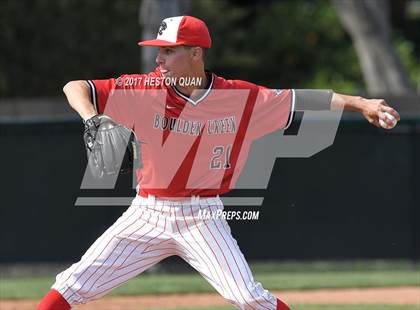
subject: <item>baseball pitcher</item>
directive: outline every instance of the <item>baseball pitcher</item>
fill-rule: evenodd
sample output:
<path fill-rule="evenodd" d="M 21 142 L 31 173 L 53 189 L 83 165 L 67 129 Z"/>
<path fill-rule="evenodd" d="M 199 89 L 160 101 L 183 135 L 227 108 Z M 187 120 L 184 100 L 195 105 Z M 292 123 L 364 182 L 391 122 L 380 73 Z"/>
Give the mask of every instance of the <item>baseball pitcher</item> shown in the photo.
<path fill-rule="evenodd" d="M 349 110 L 359 112 L 373 125 L 391 128 L 399 118 L 398 113 L 381 99 L 369 99 L 339 94 L 326 90 L 298 90 L 292 89 L 274 90 L 242 80 L 227 80 L 205 69 L 205 56 L 211 46 L 211 39 L 207 26 L 202 20 L 189 16 L 178 16 L 164 19 L 159 27 L 156 39 L 138 43 L 142 46 L 155 46 L 158 50 L 156 59 L 157 67 L 153 72 L 142 74 L 127 74 L 117 78 L 69 82 L 63 89 L 69 103 L 82 117 L 86 127 L 84 137 L 92 173 L 99 178 L 135 167 L 138 182 L 137 195 L 122 216 L 95 241 L 80 260 L 59 274 L 51 289 L 38 305 L 37 310 L 64 310 L 99 298 L 167 257 L 178 255 L 196 269 L 226 300 L 241 309 L 287 310 L 288 306 L 255 281 L 247 262 L 231 232 L 227 220 L 214 218 L 201 219 L 199 213 L 204 210 L 213 214 L 224 208 L 219 195 L 229 192 L 234 186 L 245 164 L 252 141 L 273 132 L 284 130 L 292 123 L 294 110 Z"/>

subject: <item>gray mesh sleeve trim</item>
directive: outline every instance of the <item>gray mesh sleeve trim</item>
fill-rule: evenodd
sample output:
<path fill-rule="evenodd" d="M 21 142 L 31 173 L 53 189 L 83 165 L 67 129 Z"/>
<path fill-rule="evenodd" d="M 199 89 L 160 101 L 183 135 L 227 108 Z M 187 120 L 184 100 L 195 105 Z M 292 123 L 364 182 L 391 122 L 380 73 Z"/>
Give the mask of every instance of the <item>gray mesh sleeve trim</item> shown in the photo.
<path fill-rule="evenodd" d="M 333 91 L 331 90 L 323 90 L 301 89 L 295 89 L 295 110 L 301 111 L 306 110 L 330 110 Z"/>

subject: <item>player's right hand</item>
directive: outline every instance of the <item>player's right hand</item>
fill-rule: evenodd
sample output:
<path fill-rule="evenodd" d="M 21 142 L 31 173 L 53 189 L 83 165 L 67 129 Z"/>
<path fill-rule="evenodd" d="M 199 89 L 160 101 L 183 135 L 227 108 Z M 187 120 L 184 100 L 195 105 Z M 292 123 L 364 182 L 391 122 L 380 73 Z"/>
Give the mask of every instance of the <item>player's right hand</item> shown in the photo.
<path fill-rule="evenodd" d="M 367 121 L 377 127 L 382 128 L 379 122 L 380 119 L 384 121 L 387 125 L 392 126 L 393 122 L 387 116 L 386 118 L 385 112 L 390 114 L 398 121 L 400 121 L 400 116 L 398 112 L 394 108 L 390 107 L 384 99 L 368 99 L 362 98 L 363 102 L 363 108 L 361 112 L 363 116 L 367 119 Z"/>

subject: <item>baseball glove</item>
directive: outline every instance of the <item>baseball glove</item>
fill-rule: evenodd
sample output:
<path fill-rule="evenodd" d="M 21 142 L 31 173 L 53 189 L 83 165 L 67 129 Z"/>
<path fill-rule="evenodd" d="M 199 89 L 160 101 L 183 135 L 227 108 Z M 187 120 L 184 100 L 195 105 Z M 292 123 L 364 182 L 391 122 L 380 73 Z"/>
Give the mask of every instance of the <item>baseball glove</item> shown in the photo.
<path fill-rule="evenodd" d="M 134 131 L 128 129 L 120 124 L 115 123 L 111 118 L 105 115 L 97 115 L 85 121 L 84 140 L 87 152 L 88 160 L 88 164 L 94 177 L 101 178 L 104 176 L 130 172 L 131 170 L 139 168 L 140 164 L 140 145 L 136 138 Z"/>

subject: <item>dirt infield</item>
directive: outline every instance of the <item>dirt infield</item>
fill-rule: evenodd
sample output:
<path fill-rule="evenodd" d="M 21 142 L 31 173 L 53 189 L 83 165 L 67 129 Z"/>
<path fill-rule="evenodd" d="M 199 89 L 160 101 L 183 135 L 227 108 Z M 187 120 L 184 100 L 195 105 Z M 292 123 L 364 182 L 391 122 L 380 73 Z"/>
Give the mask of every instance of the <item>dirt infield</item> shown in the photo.
<path fill-rule="evenodd" d="M 301 291 L 273 291 L 275 295 L 280 297 L 289 304 L 373 304 L 416 305 L 420 304 L 420 287 L 399 287 L 397 288 L 376 288 L 354 289 L 324 289 Z M 178 307 L 201 307 L 224 306 L 229 304 L 217 294 L 175 294 L 173 295 L 139 296 L 125 297 L 109 297 L 80 306 L 73 308 L 80 310 L 141 310 L 159 307 L 161 308 L 174 309 Z M 29 300 L 0 300 L 0 308 L 3 310 L 31 310 L 35 309 L 37 301 Z"/>

